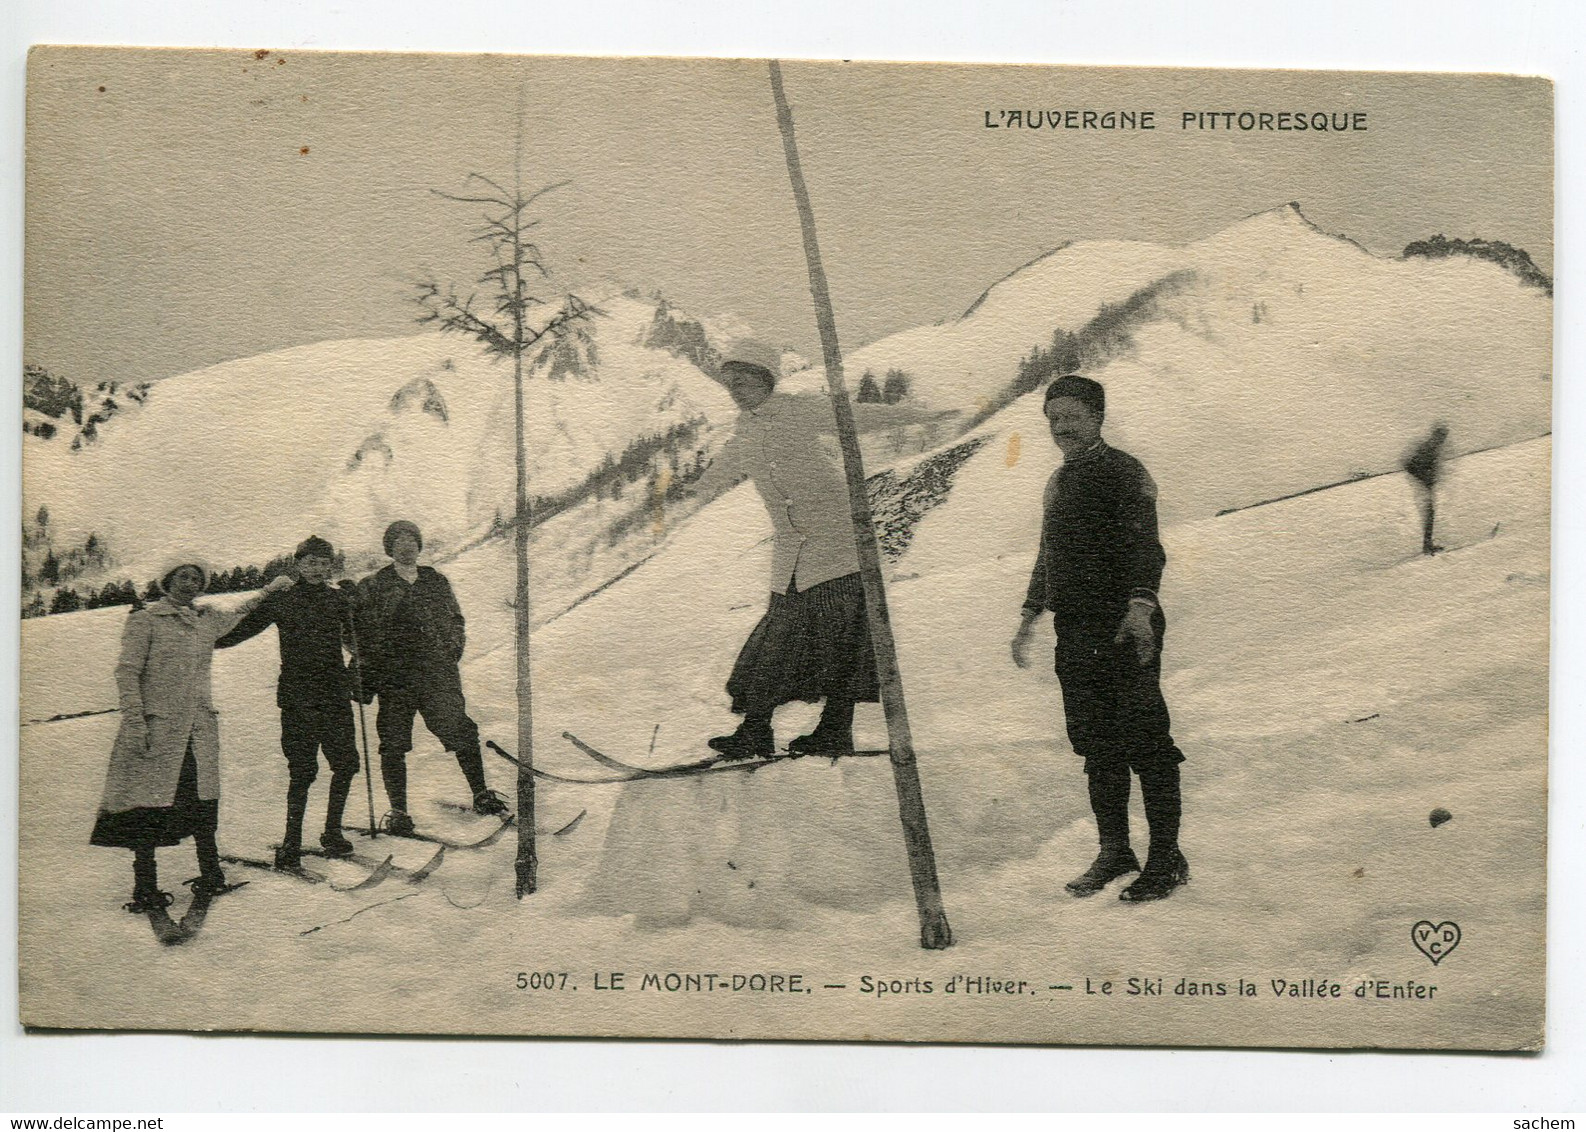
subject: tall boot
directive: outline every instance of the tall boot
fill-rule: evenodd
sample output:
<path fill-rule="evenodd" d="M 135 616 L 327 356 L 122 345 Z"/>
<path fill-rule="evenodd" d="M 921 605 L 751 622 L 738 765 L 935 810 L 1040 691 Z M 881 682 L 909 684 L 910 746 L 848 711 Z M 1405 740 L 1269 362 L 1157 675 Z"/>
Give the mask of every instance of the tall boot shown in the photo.
<path fill-rule="evenodd" d="M 488 789 L 481 752 L 478 746 L 474 745 L 467 749 L 456 751 L 455 755 L 472 794 L 476 797 Z"/>
<path fill-rule="evenodd" d="M 195 833 L 195 848 L 200 871 L 196 884 L 211 892 L 224 891 L 227 881 L 220 862 L 215 830 L 201 830 Z"/>
<path fill-rule="evenodd" d="M 299 868 L 301 864 L 302 829 L 311 781 L 294 775 L 288 780 L 286 825 L 282 843 L 276 854 L 276 864 L 278 868 Z"/>
<path fill-rule="evenodd" d="M 1131 902 L 1141 902 L 1162 899 L 1189 880 L 1188 863 L 1178 845 L 1182 806 L 1179 764 L 1175 762 L 1140 771 L 1141 788 L 1150 834 L 1150 844 L 1146 866 L 1137 880 L 1120 893 L 1120 899 Z"/>
<path fill-rule="evenodd" d="M 504 795 L 488 788 L 483 766 L 482 754 L 476 742 L 469 749 L 457 752 L 456 756 L 473 795 L 473 809 L 476 814 L 495 816 L 505 816 L 511 812 Z"/>
<path fill-rule="evenodd" d="M 158 890 L 157 865 L 154 845 L 137 847 L 134 851 L 134 888 L 133 899 L 124 906 L 128 911 L 136 913 L 150 912 L 167 907 L 172 903 L 172 895 Z"/>
<path fill-rule="evenodd" d="M 1088 791 L 1098 830 L 1099 854 L 1089 869 L 1064 886 L 1071 894 L 1081 897 L 1092 895 L 1120 876 L 1139 871 L 1140 865 L 1130 845 L 1129 820 L 1130 773 L 1127 765 L 1111 766 L 1097 762 L 1087 766 Z"/>
<path fill-rule="evenodd" d="M 396 812 L 405 814 L 407 810 L 407 790 L 406 753 L 389 751 L 382 749 L 380 753 L 380 768 L 383 783 L 391 809 Z"/>
<path fill-rule="evenodd" d="M 355 772 L 351 771 L 341 772 L 333 772 L 329 785 L 325 826 L 319 842 L 327 855 L 339 857 L 352 855 L 354 847 L 342 832 L 345 808 Z"/>
<path fill-rule="evenodd" d="M 855 704 L 851 699 L 828 696 L 823 707 L 822 714 L 816 727 L 810 734 L 794 738 L 788 745 L 789 752 L 799 755 L 839 755 L 853 752 L 852 732 Z"/>

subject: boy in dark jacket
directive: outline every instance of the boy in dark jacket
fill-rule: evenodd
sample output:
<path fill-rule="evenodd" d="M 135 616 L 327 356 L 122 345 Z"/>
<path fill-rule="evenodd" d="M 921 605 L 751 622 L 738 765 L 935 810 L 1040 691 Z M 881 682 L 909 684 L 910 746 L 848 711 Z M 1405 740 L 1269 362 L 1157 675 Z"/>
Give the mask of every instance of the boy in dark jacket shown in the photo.
<path fill-rule="evenodd" d="M 1071 374 L 1057 379 L 1046 391 L 1045 416 L 1065 460 L 1046 487 L 1040 548 L 1012 649 L 1015 664 L 1025 668 L 1032 624 L 1046 610 L 1052 611 L 1057 637 L 1055 668 L 1062 688 L 1067 731 L 1074 752 L 1084 759 L 1101 852 L 1089 869 L 1065 886 L 1076 896 L 1093 895 L 1119 876 L 1141 871 L 1119 898 L 1133 902 L 1162 899 L 1188 880 L 1188 865 L 1177 843 L 1181 812 L 1179 763 L 1184 759 L 1171 736 L 1168 710 L 1160 689 L 1160 651 L 1166 623 L 1155 595 L 1166 560 L 1157 532 L 1156 485 L 1138 460 L 1106 444 L 1099 435 L 1106 408 L 1103 387 L 1093 380 Z M 1147 864 L 1142 872 L 1130 844 L 1128 810 L 1132 771 L 1139 777 L 1150 836 Z"/>
<path fill-rule="evenodd" d="M 354 850 L 341 831 L 345 803 L 359 766 L 351 705 L 352 682 L 343 659 L 343 645 L 350 645 L 350 603 L 342 592 L 328 585 L 335 552 L 328 541 L 313 535 L 298 546 L 294 558 L 298 579 L 292 587 L 273 593 L 216 644 L 222 649 L 248 641 L 273 623 L 278 629 L 281 666 L 276 700 L 281 711 L 281 745 L 289 767 L 286 832 L 276 856 L 277 867 L 296 868 L 300 865 L 302 830 L 309 791 L 318 774 L 318 755 L 321 749 L 332 771 L 325 826 L 319 842 L 328 856 L 347 856 Z"/>
<path fill-rule="evenodd" d="M 414 715 L 422 715 L 426 726 L 456 756 L 473 795 L 473 806 L 476 813 L 501 815 L 509 812 L 504 798 L 486 785 L 478 727 L 467 714 L 458 666 L 465 647 L 464 618 L 447 578 L 431 567 L 416 565 L 423 541 L 418 526 L 402 519 L 387 527 L 382 546 L 393 562 L 359 583 L 357 627 L 364 689 L 379 696 L 377 720 L 382 776 L 391 808 L 385 823 L 391 833 L 408 837 L 415 830 L 407 809 L 406 754 L 411 750 Z"/>

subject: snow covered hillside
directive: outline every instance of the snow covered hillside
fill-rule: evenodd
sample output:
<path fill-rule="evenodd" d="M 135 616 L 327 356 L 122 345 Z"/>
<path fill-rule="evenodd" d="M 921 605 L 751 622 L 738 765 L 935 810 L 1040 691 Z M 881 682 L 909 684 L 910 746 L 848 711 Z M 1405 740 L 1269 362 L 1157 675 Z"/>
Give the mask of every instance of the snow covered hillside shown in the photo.
<path fill-rule="evenodd" d="M 418 521 L 434 548 L 454 547 L 512 512 L 514 474 L 512 366 L 460 338 L 425 334 L 402 338 L 326 342 L 235 361 L 161 381 L 138 410 L 124 414 L 80 452 L 38 437 L 25 437 L 24 494 L 29 513 L 46 504 L 62 544 L 96 532 L 125 576 L 142 582 L 171 547 L 194 547 L 218 564 L 264 564 L 313 531 L 356 554 L 378 549 L 383 526 L 400 515 Z M 700 448 L 720 443 L 711 428 L 730 419 L 731 401 L 717 383 L 679 353 L 646 345 L 656 304 L 618 294 L 599 302 L 602 311 L 567 348 L 538 357 L 527 389 L 531 491 L 545 498 L 569 489 L 639 439 L 698 422 Z"/>
<path fill-rule="evenodd" d="M 1449 421 L 1457 450 L 1466 452 L 1538 436 L 1549 429 L 1552 304 L 1546 293 L 1490 262 L 1465 258 L 1380 259 L 1347 240 L 1321 232 L 1292 203 L 1254 216 L 1183 249 L 1101 240 L 1061 247 L 997 283 L 958 320 L 899 333 L 856 351 L 846 360 L 852 373 L 900 368 L 911 374 L 915 396 L 936 407 L 974 409 L 998 398 L 1034 346 L 1049 347 L 1054 330 L 1079 333 L 1101 308 L 1153 288 L 1148 312 L 1126 330 L 1129 344 L 1105 365 L 1085 367 L 1122 409 L 1179 422 L 1178 440 L 1209 455 L 1188 482 L 1222 492 L 1230 475 L 1252 478 L 1275 495 L 1306 486 L 1307 472 L 1332 478 L 1392 468 L 1403 435 L 1426 431 L 1434 417 Z M 1328 460 L 1328 450 L 1352 443 L 1348 457 Z M 1180 459 L 1165 450 L 1141 455 Z"/>
<path fill-rule="evenodd" d="M 939 980 L 962 970 L 1028 973 L 1051 983 L 1129 975 L 1390 978 L 1424 974 L 1406 927 L 1421 917 L 1480 925 L 1438 977 L 1446 1005 L 1416 1014 L 1375 1012 L 1385 1044 L 1483 1039 L 1539 1019 L 1547 683 L 1549 442 L 1544 439 L 1453 462 L 1440 521 L 1449 554 L 1423 560 L 1408 483 L 1394 475 L 1168 528 L 1166 692 L 1185 754 L 1185 844 L 1195 879 L 1161 906 L 1068 899 L 1060 885 L 1090 859 L 1094 835 L 1078 766 L 1066 747 L 1055 680 L 1046 669 L 1014 670 L 1006 653 L 1031 561 L 1043 459 L 1011 459 L 1004 435 L 975 454 L 894 569 L 892 599 L 925 793 L 957 944 L 944 954 L 919 952 L 889 769 L 884 760 L 819 761 L 629 786 L 540 785 L 543 892 L 522 904 L 511 896 L 511 839 L 483 852 L 453 852 L 428 883 L 342 894 L 267 875 L 217 905 L 202 936 L 175 951 L 158 948 L 143 921 L 118 910 L 131 882 L 126 855 L 85 846 L 116 719 L 111 715 L 24 728 L 21 915 L 24 1008 L 30 1021 L 285 1028 L 330 1027 L 575 1033 L 620 1020 L 636 1032 L 883 1035 L 904 1000 L 864 1008 L 837 994 L 800 1006 L 710 998 L 678 1016 L 637 995 L 594 1018 L 577 995 L 514 997 L 501 984 L 508 967 L 554 970 L 799 969 L 829 983 L 892 970 Z M 561 737 L 564 729 L 624 759 L 663 765 L 699 755 L 701 738 L 731 725 L 720 683 L 765 601 L 765 513 L 744 487 L 687 521 L 651 561 L 535 634 L 537 761 L 559 774 L 593 778 L 604 774 Z M 286 774 L 277 747 L 273 642 L 262 638 L 216 658 L 224 742 L 222 844 L 258 856 L 276 839 Z M 112 705 L 111 669 L 121 613 L 107 609 L 23 623 L 25 717 Z M 487 736 L 513 734 L 510 622 L 492 546 L 452 564 L 478 646 L 464 670 L 470 702 Z M 1214 1005 L 1106 1006 L 1109 1041 L 1202 1042 L 1214 1016 L 1220 1041 L 1262 1041 L 1265 1022 L 1305 1011 L 1315 1043 L 1359 1040 L 1361 1016 L 1280 1002 L 1208 1017 Z M 444 803 L 464 795 L 454 762 L 421 732 L 412 764 L 420 824 L 469 833 Z M 1086 1021 L 1071 1011 L 1033 1006 L 1019 1033 L 1058 1041 L 1082 1038 Z M 162 852 L 163 875 L 174 882 L 192 869 L 188 847 Z M 416 867 L 433 847 L 381 841 L 376 848 Z M 777 717 L 783 741 L 814 721 L 802 705 Z M 882 742 L 880 711 L 860 710 L 860 743 Z M 511 767 L 493 762 L 491 779 L 510 792 Z M 1425 816 L 1436 805 L 1455 818 L 1434 830 Z M 1156 469 L 1168 493 L 1179 487 L 1172 468 Z M 1509 958 L 1497 967 L 1480 961 L 1489 946 Z"/>
<path fill-rule="evenodd" d="M 1269 1042 L 1301 1018 L 1316 1044 L 1534 1042 L 1542 1019 L 1549 545 L 1548 331 L 1540 295 L 1486 263 L 1382 261 L 1315 231 L 1290 209 L 1161 256 L 1133 245 L 1076 245 L 1029 268 L 1068 284 L 1107 278 L 1118 296 L 1172 275 L 1159 309 L 1171 313 L 1134 328 L 1132 347 L 1098 373 L 1109 386 L 1108 439 L 1143 458 L 1160 486 L 1168 620 L 1164 688 L 1186 754 L 1184 846 L 1193 881 L 1160 905 L 1072 900 L 1061 887 L 1095 849 L 1083 783 L 1049 666 L 1018 670 L 1007 655 L 1038 538 L 1041 488 L 1058 460 L 1034 393 L 1020 397 L 941 450 L 894 466 L 889 483 L 933 466 L 929 493 L 901 556 L 888 560 L 889 599 L 955 947 L 922 953 L 886 759 L 808 760 L 684 779 L 539 786 L 542 892 L 513 898 L 511 838 L 477 851 L 456 851 L 422 884 L 340 892 L 267 873 L 223 899 L 200 937 L 163 950 L 119 907 L 131 888 L 128 855 L 87 846 L 116 716 L 25 722 L 113 707 L 119 609 L 32 619 L 22 625 L 21 997 L 31 1023 L 385 1030 L 884 1037 L 912 1003 L 825 992 L 868 975 L 1028 974 L 1042 986 L 1135 976 L 1343 980 L 1427 977 L 1408 939 L 1419 919 L 1467 925 L 1458 960 L 1436 970 L 1437 1009 L 1319 1011 L 1314 1002 L 1093 1004 L 1086 1013 L 1033 997 L 1013 1037 L 1126 1043 Z M 470 622 L 463 676 L 471 710 L 487 738 L 516 734 L 509 547 L 470 540 L 510 500 L 510 384 L 453 341 L 328 344 L 191 375 L 195 406 L 240 396 L 247 410 L 223 418 L 255 421 L 283 413 L 280 381 L 320 408 L 261 431 L 195 428 L 188 452 L 154 416 L 164 387 L 137 413 L 120 419 L 84 465 L 101 532 L 148 553 L 189 538 L 255 558 L 279 553 L 309 525 L 349 545 L 370 546 L 398 504 L 429 528 Z M 644 519 L 645 552 L 592 563 L 603 584 L 549 605 L 533 637 L 535 762 L 551 774 L 595 780 L 607 774 L 565 738 L 564 731 L 626 761 L 664 767 L 701 757 L 704 739 L 732 726 L 723 683 L 748 632 L 765 609 L 771 524 L 746 484 L 694 512 L 634 509 Z M 612 315 L 578 361 L 602 380 L 536 383 L 537 485 L 573 482 L 657 419 L 725 424 L 726 397 L 692 362 L 642 345 L 654 309 L 633 299 L 607 303 Z M 216 696 L 222 711 L 222 845 L 257 858 L 280 836 L 284 768 L 270 633 L 215 658 Z M 679 1012 L 628 996 L 591 1013 L 587 993 L 524 997 L 508 990 L 509 970 L 802 970 L 823 990 L 798 1003 L 710 995 Z M 1420 530 L 1409 481 L 1391 469 L 1407 446 L 1441 418 L 1453 428 L 1437 539 L 1448 553 L 1419 556 Z M 477 833 L 455 762 L 421 731 L 411 761 L 415 817 L 455 838 Z M 536 576 L 614 521 L 592 505 L 553 518 L 537 533 Z M 980 323 L 1014 363 L 1024 272 L 994 289 L 958 327 Z M 811 726 L 818 709 L 790 704 L 775 720 L 781 742 Z M 370 848 L 414 868 L 434 847 L 383 839 Z M 856 728 L 860 747 L 884 746 L 879 707 L 862 706 Z M 189 847 L 161 852 L 166 887 L 190 873 Z M 1081 320 L 1097 301 L 1053 285 Z M 514 772 L 500 759 L 488 773 L 510 795 Z M 1068 280 L 1064 256 L 1101 256 Z M 337 863 L 337 880 L 356 881 L 360 867 Z"/>

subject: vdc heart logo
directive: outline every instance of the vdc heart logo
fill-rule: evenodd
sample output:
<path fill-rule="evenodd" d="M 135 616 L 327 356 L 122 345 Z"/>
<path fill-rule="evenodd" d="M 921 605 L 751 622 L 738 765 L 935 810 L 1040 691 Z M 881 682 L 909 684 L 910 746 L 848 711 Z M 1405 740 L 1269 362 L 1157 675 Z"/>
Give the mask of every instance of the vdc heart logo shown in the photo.
<path fill-rule="evenodd" d="M 1413 925 L 1411 933 L 1414 945 L 1436 965 L 1457 947 L 1461 938 L 1461 932 L 1458 924 L 1452 921 L 1446 921 L 1435 925 L 1429 921 L 1422 920 Z"/>

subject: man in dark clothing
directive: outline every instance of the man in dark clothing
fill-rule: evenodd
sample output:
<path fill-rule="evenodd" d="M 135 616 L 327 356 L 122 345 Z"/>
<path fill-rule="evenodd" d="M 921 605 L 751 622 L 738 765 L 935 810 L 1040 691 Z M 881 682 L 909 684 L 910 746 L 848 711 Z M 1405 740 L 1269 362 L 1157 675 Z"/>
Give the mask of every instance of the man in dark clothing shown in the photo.
<path fill-rule="evenodd" d="M 458 666 L 465 647 L 464 618 L 447 578 L 431 567 L 416 565 L 423 538 L 416 524 L 400 519 L 387 528 L 382 545 L 393 562 L 359 583 L 357 629 L 364 686 L 379 696 L 377 720 L 382 776 L 391 808 L 385 823 L 390 832 L 405 836 L 415 831 L 407 809 L 406 755 L 411 749 L 414 717 L 421 714 L 427 727 L 456 757 L 472 792 L 475 812 L 501 815 L 509 812 L 504 797 L 486 786 L 478 727 L 467 713 Z"/>
<path fill-rule="evenodd" d="M 277 867 L 296 868 L 300 865 L 302 830 L 309 790 L 318 773 L 318 755 L 321 748 L 332 771 L 325 826 L 319 842 L 328 856 L 348 856 L 354 849 L 341 830 L 345 804 L 359 765 L 350 699 L 352 683 L 343 658 L 343 644 L 350 644 L 350 603 L 342 592 L 326 584 L 333 567 L 334 550 L 326 540 L 312 535 L 295 550 L 296 584 L 273 594 L 216 643 L 220 649 L 243 643 L 274 623 L 278 629 L 281 666 L 276 700 L 281 712 L 281 745 L 289 767 L 286 832 L 276 856 Z"/>
<path fill-rule="evenodd" d="M 1440 422 L 1432 430 L 1426 439 L 1420 442 L 1404 459 L 1402 467 L 1418 485 L 1418 498 L 1422 519 L 1422 553 L 1430 557 L 1443 549 L 1434 542 L 1433 536 L 1435 521 L 1435 489 L 1441 477 L 1444 447 L 1448 437 L 1448 427 Z"/>
<path fill-rule="evenodd" d="M 1072 374 L 1055 380 L 1046 392 L 1045 415 L 1065 460 L 1046 487 L 1040 548 L 1012 649 L 1015 664 L 1025 668 L 1031 627 L 1043 611 L 1052 611 L 1057 637 L 1055 668 L 1062 688 L 1068 735 L 1074 752 L 1084 759 L 1101 852 L 1089 869 L 1066 886 L 1073 895 L 1088 897 L 1128 872 L 1142 872 L 1119 896 L 1132 902 L 1161 899 L 1188 880 L 1188 865 L 1177 843 L 1181 810 L 1179 763 L 1184 759 L 1171 736 L 1168 710 L 1160 689 L 1160 652 L 1166 622 L 1155 595 L 1166 560 L 1158 538 L 1155 483 L 1138 460 L 1106 444 L 1100 436 L 1106 401 L 1100 383 Z M 1150 835 L 1149 859 L 1143 872 L 1130 844 L 1128 810 L 1132 771 L 1139 777 Z"/>

